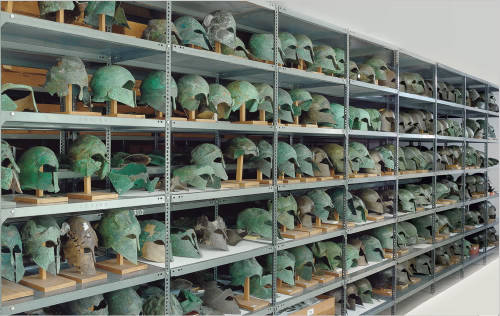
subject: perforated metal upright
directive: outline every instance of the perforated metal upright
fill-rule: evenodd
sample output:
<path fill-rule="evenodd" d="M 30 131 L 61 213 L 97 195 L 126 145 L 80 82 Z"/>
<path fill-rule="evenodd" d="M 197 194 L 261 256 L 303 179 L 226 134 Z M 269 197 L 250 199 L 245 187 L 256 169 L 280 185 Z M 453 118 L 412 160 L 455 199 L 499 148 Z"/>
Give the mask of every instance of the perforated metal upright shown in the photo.
<path fill-rule="evenodd" d="M 435 137 L 433 141 L 433 169 L 434 173 L 432 177 L 432 207 L 433 209 L 431 222 L 432 224 L 432 241 L 433 249 L 431 250 L 432 276 L 433 281 L 431 284 L 431 293 L 434 293 L 435 289 L 434 287 L 435 271 L 435 252 L 434 245 L 436 241 L 435 238 L 436 237 L 435 224 L 437 218 L 436 209 L 436 199 L 437 201 L 436 187 L 437 177 L 435 172 L 436 170 L 437 156 L 437 122 L 438 118 L 437 101 L 438 72 L 437 68 L 437 64 L 435 64 L 433 73 L 434 97 L 433 111 L 434 113 L 434 133 Z"/>

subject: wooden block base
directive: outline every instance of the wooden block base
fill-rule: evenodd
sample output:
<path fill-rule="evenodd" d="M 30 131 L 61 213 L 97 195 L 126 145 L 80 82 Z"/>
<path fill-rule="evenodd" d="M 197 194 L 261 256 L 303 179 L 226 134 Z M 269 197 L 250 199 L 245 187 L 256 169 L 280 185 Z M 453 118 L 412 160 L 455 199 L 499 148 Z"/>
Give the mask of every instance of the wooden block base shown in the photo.
<path fill-rule="evenodd" d="M 425 210 L 425 208 L 423 207 L 416 207 L 416 212 L 420 212 Z"/>
<path fill-rule="evenodd" d="M 301 124 L 300 126 L 307 128 L 318 128 L 318 125 L 316 124 Z"/>
<path fill-rule="evenodd" d="M 416 173 L 427 173 L 430 171 L 428 170 L 416 170 Z"/>
<path fill-rule="evenodd" d="M 384 254 L 384 258 L 387 259 L 391 259 L 393 258 L 393 254 L 388 252 L 385 252 Z"/>
<path fill-rule="evenodd" d="M 231 184 L 236 185 L 235 188 L 244 188 L 258 186 L 260 185 L 260 182 L 256 180 L 243 180 L 239 181 L 235 180 L 226 180 L 221 183 L 221 186 L 227 187 L 228 184 L 230 188 L 231 186 L 232 188 Z"/>
<path fill-rule="evenodd" d="M 309 237 L 309 233 L 307 232 L 295 230 L 288 230 L 288 229 L 284 232 L 280 232 L 280 235 L 285 238 L 294 239 L 300 239 Z"/>
<path fill-rule="evenodd" d="M 450 264 L 452 265 L 460 263 L 460 256 L 456 255 L 452 255 L 450 259 Z"/>
<path fill-rule="evenodd" d="M 379 221 L 384 219 L 384 216 L 382 215 L 374 214 L 370 214 L 368 215 L 367 215 L 366 219 L 372 221 Z"/>
<path fill-rule="evenodd" d="M 193 120 L 189 120 L 187 121 L 194 122 L 201 122 L 210 123 L 214 123 L 217 121 L 213 119 L 198 119 L 198 118 Z"/>
<path fill-rule="evenodd" d="M 281 124 L 288 127 L 302 127 L 302 125 L 300 124 L 287 123 L 285 124 Z"/>
<path fill-rule="evenodd" d="M 282 294 L 289 295 L 291 296 L 300 294 L 303 292 L 303 288 L 296 286 L 292 286 L 285 283 L 281 283 L 283 284 L 277 286 L 277 292 Z"/>
<path fill-rule="evenodd" d="M 243 295 L 237 295 L 236 294 L 235 299 L 239 307 L 248 310 L 252 311 L 256 311 L 264 308 L 268 306 L 270 303 L 264 300 L 263 300 L 250 296 L 248 300 L 245 300 Z"/>
<path fill-rule="evenodd" d="M 435 273 L 439 273 L 440 272 L 447 267 L 443 265 L 436 265 L 435 268 Z"/>
<path fill-rule="evenodd" d="M 183 117 L 171 117 L 171 120 L 176 121 L 187 121 L 187 118 Z"/>
<path fill-rule="evenodd" d="M 289 184 L 296 184 L 301 182 L 301 178 L 286 178 L 282 180 L 284 181 L 282 182 Z"/>
<path fill-rule="evenodd" d="M 122 275 L 132 273 L 138 271 L 147 269 L 147 264 L 142 263 L 134 264 L 125 259 L 123 260 L 123 264 L 119 265 L 116 258 L 115 259 L 111 259 L 95 263 L 96 268 L 99 268 L 113 273 Z"/>
<path fill-rule="evenodd" d="M 372 291 L 374 293 L 381 296 L 392 296 L 392 289 L 388 288 L 373 288 Z"/>
<path fill-rule="evenodd" d="M 409 249 L 407 248 L 403 249 L 399 249 L 397 252 L 397 255 L 400 256 L 407 254 L 409 251 Z M 393 253 L 393 249 L 384 248 L 385 252 L 388 253 L 392 254 Z"/>
<path fill-rule="evenodd" d="M 327 181 L 336 179 L 333 177 L 335 176 L 324 176 L 322 177 L 317 177 L 317 181 Z"/>
<path fill-rule="evenodd" d="M 74 268 L 69 268 L 71 269 L 62 270 L 59 275 L 63 276 L 64 277 L 75 281 L 80 284 L 83 284 L 107 279 L 107 273 L 96 271 L 96 275 L 85 275 L 81 274 L 78 270 Z"/>
<path fill-rule="evenodd" d="M 94 116 L 102 116 L 102 114 L 98 112 L 93 112 L 87 111 L 89 112 L 83 111 L 74 111 L 70 112 L 59 112 L 59 114 L 74 115 Z"/>
<path fill-rule="evenodd" d="M 462 169 L 460 165 L 456 164 L 452 165 L 446 165 L 446 170 L 453 170 Z"/>
<path fill-rule="evenodd" d="M 299 227 L 301 228 L 296 227 L 295 230 L 300 231 L 306 232 L 310 235 L 308 236 L 313 236 L 318 235 L 323 233 L 323 231 L 321 228 L 313 227 Z"/>
<path fill-rule="evenodd" d="M 232 123 L 236 124 L 240 124 L 257 125 L 268 125 L 268 122 L 266 121 L 236 121 L 238 122 L 232 122 Z"/>
<path fill-rule="evenodd" d="M 112 117 L 127 118 L 144 119 L 145 119 L 145 115 L 143 114 L 124 114 L 119 113 L 115 114 L 109 114 L 108 116 Z"/>
<path fill-rule="evenodd" d="M 394 171 L 385 171 L 387 172 L 382 172 L 382 176 L 393 176 L 395 174 Z"/>
<path fill-rule="evenodd" d="M 362 173 L 359 173 L 355 174 L 350 174 L 349 177 L 352 178 L 363 178 L 368 177 L 368 174 Z"/>
<path fill-rule="evenodd" d="M 465 225 L 464 228 L 467 232 L 468 231 L 475 229 L 477 227 L 470 225 Z"/>
<path fill-rule="evenodd" d="M 2 280 L 1 301 L 3 302 L 11 300 L 34 295 L 34 291 L 31 289 L 22 285 L 16 283 L 2 278 Z"/>
<path fill-rule="evenodd" d="M 312 277 L 312 279 L 316 280 L 321 284 L 327 283 L 333 281 L 336 277 L 336 276 L 329 274 L 315 273 Z"/>
<path fill-rule="evenodd" d="M 301 183 L 302 182 L 304 183 L 317 182 L 318 180 L 318 178 L 316 177 L 303 177 L 299 179 Z"/>
<path fill-rule="evenodd" d="M 332 232 L 334 231 L 342 228 L 342 225 L 335 224 L 331 224 L 321 223 L 321 225 L 319 226 L 315 226 L 313 227 L 318 228 L 322 230 L 322 232 L 326 233 L 328 232 Z"/>
<path fill-rule="evenodd" d="M 442 199 L 440 199 L 436 201 L 436 203 L 441 204 L 448 205 L 453 203 L 450 203 L 450 200 Z"/>
<path fill-rule="evenodd" d="M 398 291 L 404 290 L 404 289 L 408 288 L 409 284 L 406 284 L 402 285 L 397 285 L 396 288 Z"/>
<path fill-rule="evenodd" d="M 22 284 L 29 287 L 34 289 L 45 293 L 70 287 L 74 287 L 77 283 L 73 280 L 69 279 L 59 276 L 48 273 L 46 275 L 46 279 L 42 280 L 39 274 L 24 277 L 20 282 Z"/>
<path fill-rule="evenodd" d="M 413 174 L 417 173 L 416 170 L 407 170 L 405 171 L 401 171 L 398 173 L 403 174 Z"/>
<path fill-rule="evenodd" d="M 496 219 L 494 219 L 490 218 L 489 220 L 488 218 L 488 224 L 491 224 L 496 222 Z"/>
<path fill-rule="evenodd" d="M 49 196 L 37 197 L 33 195 L 28 195 L 22 194 L 20 195 L 16 195 L 14 199 L 16 202 L 34 204 L 42 204 L 63 203 L 67 203 L 68 201 L 68 197 L 64 196 Z"/>
<path fill-rule="evenodd" d="M 299 277 L 299 278 L 295 280 L 295 284 L 300 287 L 305 288 L 309 288 L 315 286 L 319 284 L 319 281 L 312 279 L 308 281 L 309 280 L 305 280 Z"/>
<path fill-rule="evenodd" d="M 356 226 L 356 223 L 352 222 L 347 222 L 347 226 L 348 228 L 352 228 Z"/>
<path fill-rule="evenodd" d="M 376 177 L 381 175 L 377 174 L 368 173 L 367 172 L 366 177 Z"/>
<path fill-rule="evenodd" d="M 420 282 L 421 280 L 421 278 L 416 277 L 412 277 L 410 280 L 410 281 L 412 284 L 416 284 Z"/>
<path fill-rule="evenodd" d="M 471 197 L 474 199 L 482 198 L 486 196 L 484 193 L 479 193 L 475 192 L 477 193 L 471 193 Z"/>
<path fill-rule="evenodd" d="M 239 183 L 232 181 L 234 182 L 230 182 L 229 180 L 227 181 L 222 181 L 221 184 L 221 188 L 236 188 L 234 189 L 240 188 L 240 187 Z"/>
<path fill-rule="evenodd" d="M 66 196 L 70 199 L 78 199 L 94 201 L 97 200 L 105 200 L 118 199 L 118 193 L 106 192 L 93 191 L 90 193 L 81 192 L 75 193 L 70 193 Z"/>

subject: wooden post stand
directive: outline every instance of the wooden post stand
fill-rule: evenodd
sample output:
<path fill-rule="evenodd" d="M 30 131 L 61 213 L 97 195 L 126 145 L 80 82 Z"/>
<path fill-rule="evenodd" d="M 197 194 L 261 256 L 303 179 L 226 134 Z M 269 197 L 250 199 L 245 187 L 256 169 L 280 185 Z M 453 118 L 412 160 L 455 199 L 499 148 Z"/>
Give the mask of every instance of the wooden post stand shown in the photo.
<path fill-rule="evenodd" d="M 90 201 L 99 200 L 104 200 L 117 199 L 118 197 L 118 193 L 100 191 L 96 191 L 92 192 L 91 187 L 91 176 L 86 176 L 88 177 L 84 177 L 84 192 L 73 193 L 69 193 L 68 192 L 67 197 L 71 199 L 75 199 L 92 200 Z"/>
<path fill-rule="evenodd" d="M 22 285 L 16 283 L 2 278 L 2 280 L 1 301 L 3 302 L 11 300 L 34 295 L 34 291 L 31 289 Z"/>
<path fill-rule="evenodd" d="M 374 221 L 379 221 L 384 219 L 384 216 L 382 215 L 380 215 L 376 213 L 369 213 L 366 217 L 367 220 Z"/>
<path fill-rule="evenodd" d="M 304 226 L 300 223 L 296 226 L 295 230 L 300 231 L 306 232 L 311 236 L 319 235 L 319 234 L 323 233 L 323 230 L 321 228 L 315 227 L 302 227 Z"/>
<path fill-rule="evenodd" d="M 134 264 L 123 258 L 123 256 L 118 253 L 116 259 L 111 259 L 95 263 L 96 268 L 99 268 L 113 273 L 122 275 L 131 273 L 147 269 L 147 264 L 141 263 Z"/>
<path fill-rule="evenodd" d="M 76 281 L 69 279 L 56 275 L 48 274 L 43 268 L 39 268 L 39 274 L 24 277 L 20 282 L 22 284 L 34 289 L 45 293 L 66 288 L 76 286 Z"/>
<path fill-rule="evenodd" d="M 289 230 L 284 226 L 282 225 L 281 227 L 280 234 L 282 237 L 292 239 L 300 239 L 309 237 L 309 233 L 304 231 L 294 230 Z"/>
<path fill-rule="evenodd" d="M 242 124 L 261 125 L 268 125 L 268 123 L 265 119 L 265 111 L 263 110 L 259 110 L 259 120 L 249 121 L 246 120 L 246 106 L 247 105 L 243 104 L 239 107 L 239 121 L 231 123 L 238 124 Z"/>
<path fill-rule="evenodd" d="M 317 182 L 318 180 L 319 182 L 318 177 L 309 177 L 311 176 L 306 177 L 302 177 L 302 174 L 298 173 L 296 173 L 296 179 L 297 179 L 301 182 L 308 183 L 313 182 Z"/>
<path fill-rule="evenodd" d="M 262 171 L 258 170 L 257 169 L 256 176 L 256 180 L 261 184 L 266 184 L 271 185 L 272 183 L 272 179 L 263 179 L 263 176 Z"/>
<path fill-rule="evenodd" d="M 222 53 L 221 48 L 221 43 L 216 41 L 215 44 L 214 51 L 217 53 Z"/>
<path fill-rule="evenodd" d="M 111 100 L 110 109 L 110 113 L 107 115 L 113 117 L 127 118 L 131 118 L 144 119 L 146 115 L 142 114 L 124 114 L 118 113 L 118 105 L 116 100 Z"/>
<path fill-rule="evenodd" d="M 314 279 L 309 280 L 305 280 L 300 277 L 301 276 L 296 275 L 295 278 L 295 284 L 300 287 L 305 288 L 309 288 L 315 286 L 320 282 Z"/>
<path fill-rule="evenodd" d="M 388 171 L 384 171 L 382 172 L 382 176 L 393 176 L 395 174 L 393 170 L 392 169 L 388 169 Z"/>
<path fill-rule="evenodd" d="M 306 70 L 306 64 L 304 60 L 303 59 L 299 59 L 298 62 L 297 69 L 302 70 Z"/>
<path fill-rule="evenodd" d="M 332 224 L 322 223 L 321 219 L 317 216 L 316 217 L 315 223 L 314 227 L 321 229 L 324 233 L 331 232 L 339 229 L 340 227 L 341 229 L 341 225 Z"/>
<path fill-rule="evenodd" d="M 25 194 L 15 195 L 14 199 L 16 202 L 34 204 L 39 204 L 62 203 L 66 203 L 68 202 L 68 198 L 63 196 L 59 196 L 55 197 L 51 196 L 44 196 L 44 192 L 43 190 L 39 190 L 37 189 L 34 196 L 29 195 Z M 43 166 L 42 165 L 38 171 L 43 172 Z"/>
<path fill-rule="evenodd" d="M 249 187 L 256 186 L 260 185 L 260 182 L 256 180 L 243 180 L 244 159 L 244 155 L 242 155 L 237 158 L 237 161 L 236 180 L 227 180 L 222 182 L 221 186 L 224 188 L 230 188 L 237 187 L 244 188 Z"/>
<path fill-rule="evenodd" d="M 282 280 L 278 279 L 277 280 L 277 292 L 283 294 L 292 296 L 295 295 L 300 294 L 303 292 L 303 288 L 287 284 L 282 282 Z"/>
<path fill-rule="evenodd" d="M 96 271 L 96 273 L 92 275 L 86 275 L 81 272 L 81 271 L 74 267 L 72 268 L 67 269 L 60 271 L 60 275 L 64 277 L 75 281 L 80 284 L 83 284 L 92 282 L 100 280 L 107 279 L 107 273 Z M 83 256 L 85 250 L 81 247 L 80 252 Z"/>
<path fill-rule="evenodd" d="M 330 273 L 326 273 L 323 271 L 318 271 L 314 273 L 313 274 L 312 279 L 316 280 L 321 284 L 327 283 L 333 281 L 336 277 L 336 276 Z"/>
<path fill-rule="evenodd" d="M 105 32 L 106 30 L 106 19 L 104 14 L 100 14 L 99 17 L 99 31 L 101 31 Z"/>
<path fill-rule="evenodd" d="M 196 112 L 194 111 L 186 111 L 187 113 L 187 119 L 188 121 L 205 122 L 216 122 L 216 120 L 214 119 L 202 119 L 196 118 Z"/>
<path fill-rule="evenodd" d="M 250 296 L 250 279 L 248 276 L 245 280 L 244 287 L 244 294 L 242 295 L 236 295 L 235 298 L 238 305 L 241 308 L 252 311 L 256 311 L 264 308 L 270 304 L 269 302 Z"/>
<path fill-rule="evenodd" d="M 97 112 L 85 111 L 73 111 L 73 105 L 72 88 L 72 84 L 68 84 L 68 87 L 67 94 L 65 97 L 65 111 L 60 113 L 67 114 L 80 115 L 97 116 L 101 116 L 101 113 Z M 65 11 L 61 10 L 58 12 L 58 16 L 59 15 L 61 11 L 63 11 L 63 20 L 64 18 L 64 12 Z"/>

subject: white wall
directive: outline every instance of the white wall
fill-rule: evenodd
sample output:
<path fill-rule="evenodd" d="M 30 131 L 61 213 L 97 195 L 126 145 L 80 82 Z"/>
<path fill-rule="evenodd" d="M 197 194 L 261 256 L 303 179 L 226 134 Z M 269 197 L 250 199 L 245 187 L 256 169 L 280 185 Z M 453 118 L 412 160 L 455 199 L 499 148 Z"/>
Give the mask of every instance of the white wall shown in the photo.
<path fill-rule="evenodd" d="M 442 63 L 470 74 L 500 85 L 500 41 L 498 35 L 500 28 L 500 1 L 490 0 L 381 0 L 374 1 L 366 0 L 285 0 L 280 2 L 282 6 L 295 10 L 342 27 L 346 27 L 356 32 L 376 38 L 426 58 Z"/>

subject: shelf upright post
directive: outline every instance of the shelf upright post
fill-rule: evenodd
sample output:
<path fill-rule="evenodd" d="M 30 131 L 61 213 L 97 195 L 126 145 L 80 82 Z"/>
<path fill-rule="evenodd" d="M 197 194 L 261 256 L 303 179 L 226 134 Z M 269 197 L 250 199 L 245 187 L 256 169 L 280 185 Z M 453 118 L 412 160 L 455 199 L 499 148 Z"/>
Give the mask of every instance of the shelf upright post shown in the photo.
<path fill-rule="evenodd" d="M 2 28 L 4 21 L 3 22 L 0 14 L 0 47 L 2 42 L 2 37 L 1 32 L 2 34 Z M 2 133 L 3 121 L 4 120 L 0 121 L 0 148 L 2 145 Z M 3 217 L 0 217 L 0 236 L 2 230 L 4 219 Z M 1 291 L 2 289 L 2 282 L 0 282 L 0 311 L 2 307 Z M 0 210 L 3 210 L 2 205 L 2 191 L 0 188 Z M 2 72 L 0 67 L 0 83 L 2 78 Z M 2 270 L 0 267 L 0 281 L 2 278 Z M 0 50 L 0 61 L 2 57 L 1 49 Z M 0 109 L 2 108 L 1 99 L 0 101 Z M 1 171 L 0 173 L 0 184 L 1 182 Z"/>
<path fill-rule="evenodd" d="M 485 206 L 483 215 L 485 228 L 484 231 L 484 239 L 483 243 L 484 247 L 484 255 L 482 261 L 483 265 L 486 265 L 488 240 L 488 230 L 486 227 L 488 224 L 488 186 L 489 182 L 488 171 L 488 158 L 489 160 L 488 151 L 489 144 L 488 141 L 488 122 L 489 114 L 487 111 L 485 114 L 485 131 L 484 131 L 486 139 L 484 143 L 484 154 L 485 160 L 484 158 L 483 166 L 480 166 L 485 168 L 484 179 L 485 177 L 485 188 L 484 192 L 487 199 L 483 202 Z M 486 105 L 486 109 L 490 110 L 489 109 L 489 84 L 487 84 L 485 93 L 486 101 L 485 99 Z"/>
<path fill-rule="evenodd" d="M 216 220 L 219 215 L 219 199 L 215 199 L 214 202 L 214 220 Z M 219 148 L 221 148 L 221 142 L 219 130 L 215 130 L 215 137 L 214 142 L 215 140 L 215 145 Z M 218 278 L 218 268 L 216 265 L 213 269 L 213 278 L 216 282 Z M 215 80 L 216 84 L 219 84 L 219 74 L 218 72 L 215 76 Z"/>
<path fill-rule="evenodd" d="M 274 22 L 274 37 L 273 35 L 274 43 L 274 75 L 273 98 L 275 101 L 273 105 L 273 144 L 272 167 L 272 187 L 273 193 L 272 216 L 273 227 L 272 228 L 272 246 L 273 250 L 272 255 L 272 314 L 275 315 L 279 312 L 276 307 L 277 285 L 277 252 L 278 234 L 277 215 L 278 193 L 278 185 L 277 180 L 278 174 L 277 165 L 278 131 L 278 105 L 279 73 L 278 58 L 279 54 L 278 47 L 280 47 L 279 38 L 279 20 L 280 6 L 278 2 L 273 2 Z"/>
<path fill-rule="evenodd" d="M 433 209 L 431 222 L 432 224 L 432 248 L 431 252 L 432 256 L 431 262 L 432 266 L 432 273 L 431 294 L 435 294 L 435 249 L 434 247 L 436 242 L 435 238 L 436 234 L 435 228 L 435 224 L 437 216 L 436 211 L 436 199 L 437 201 L 436 187 L 437 177 L 435 172 L 432 177 L 432 207 Z M 434 129 L 433 152 L 433 170 L 436 171 L 437 153 L 437 125 L 438 117 L 437 102 L 438 98 L 437 91 L 437 85 L 438 75 L 437 64 L 434 64 L 433 78 L 434 92 L 434 102 L 433 106 L 434 116 Z"/>
<path fill-rule="evenodd" d="M 395 130 L 396 134 L 395 155 L 395 169 L 394 167 L 396 178 L 394 184 L 394 189 L 395 195 L 393 209 L 394 211 L 393 216 L 394 220 L 393 229 L 393 260 L 397 260 L 397 251 L 395 251 L 397 248 L 397 239 L 398 211 L 398 201 L 399 179 L 399 111 L 400 106 L 399 101 L 400 101 L 399 90 L 399 78 L 400 74 L 399 67 L 399 50 L 394 50 L 393 54 L 394 62 L 394 67 L 396 75 L 396 85 L 397 93 L 394 104 L 395 110 Z M 391 315 L 395 315 L 397 312 L 397 306 L 396 302 L 397 296 L 397 291 L 396 264 L 392 268 L 392 299 L 394 303 L 391 309 Z"/>
<path fill-rule="evenodd" d="M 164 215 L 165 219 L 165 274 L 164 282 L 165 304 L 165 315 L 170 314 L 171 307 L 170 296 L 170 263 L 171 259 L 170 224 L 171 201 L 170 182 L 170 177 L 171 155 L 170 156 L 172 138 L 171 131 L 171 111 L 172 107 L 171 102 L 171 93 L 170 89 L 171 85 L 171 67 L 172 63 L 171 56 L 171 51 L 172 47 L 171 42 L 171 29 L 172 1 L 165 1 L 166 5 L 166 9 L 165 11 L 167 24 L 165 23 L 166 27 L 165 60 L 165 75 L 166 91 L 165 100 L 166 107 L 165 111 L 164 140 L 165 168 L 165 185 L 164 189 L 165 193 L 164 200 L 165 211 Z"/>
<path fill-rule="evenodd" d="M 465 244 L 465 240 L 464 236 L 465 230 L 465 210 L 469 207 L 464 205 L 461 209 L 461 219 L 462 217 L 461 233 L 462 253 L 460 257 L 461 263 L 460 278 L 464 278 L 464 272 L 465 264 L 464 266 L 465 256 L 464 252 Z M 461 184 L 461 195 L 463 199 L 462 204 L 465 199 L 465 154 L 462 153 L 462 158 L 461 165 L 462 169 Z M 464 106 L 462 111 L 463 121 L 462 121 L 464 129 L 462 146 L 465 153 L 466 140 L 466 126 L 467 112 Z M 466 104 L 467 78 L 468 77 L 464 76 L 463 85 L 463 93 L 462 104 L 464 105 Z"/>

